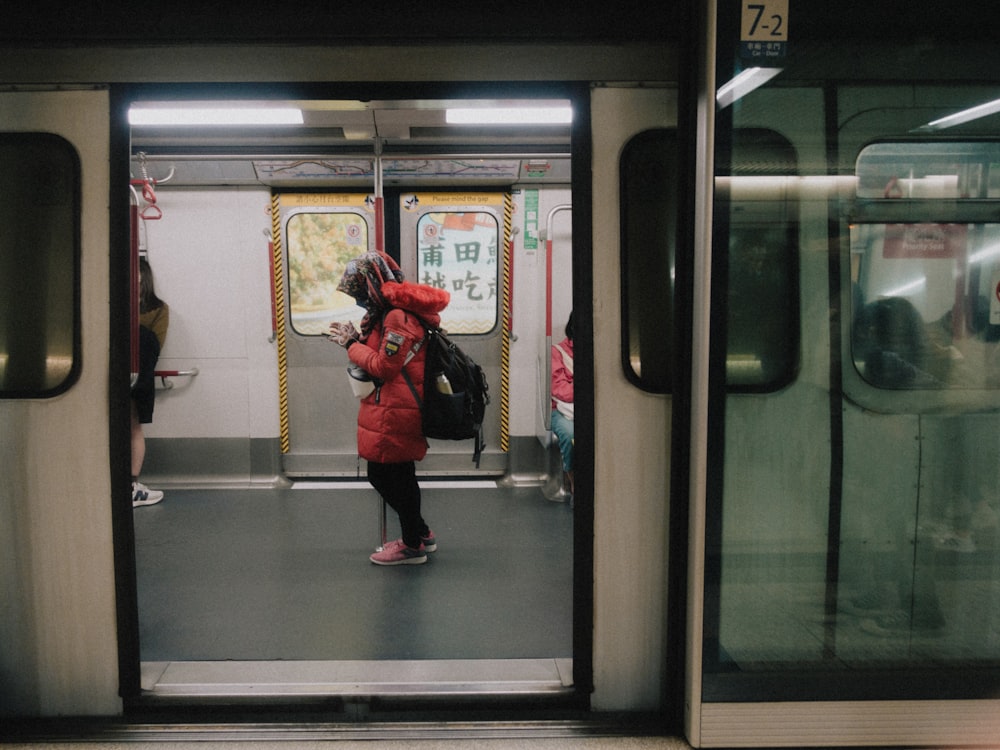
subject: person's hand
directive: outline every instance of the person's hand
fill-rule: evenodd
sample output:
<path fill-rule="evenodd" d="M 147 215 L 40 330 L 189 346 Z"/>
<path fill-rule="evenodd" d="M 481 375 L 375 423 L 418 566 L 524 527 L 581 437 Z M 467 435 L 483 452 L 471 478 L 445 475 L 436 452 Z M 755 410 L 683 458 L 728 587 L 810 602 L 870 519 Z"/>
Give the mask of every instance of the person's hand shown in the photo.
<path fill-rule="evenodd" d="M 329 340 L 330 340 L 342 346 L 346 347 L 350 341 L 358 339 L 358 332 L 351 321 L 344 323 L 334 322 L 330 324 L 330 331 Z"/>

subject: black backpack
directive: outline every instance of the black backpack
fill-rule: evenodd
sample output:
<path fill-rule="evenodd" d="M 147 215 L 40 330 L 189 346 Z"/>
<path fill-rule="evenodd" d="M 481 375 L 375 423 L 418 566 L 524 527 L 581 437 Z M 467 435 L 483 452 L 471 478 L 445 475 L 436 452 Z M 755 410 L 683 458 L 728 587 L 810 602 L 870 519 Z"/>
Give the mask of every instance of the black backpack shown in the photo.
<path fill-rule="evenodd" d="M 485 446 L 482 427 L 486 406 L 489 402 L 488 384 L 482 368 L 455 344 L 442 329 L 428 325 L 422 319 L 426 337 L 414 348 L 413 355 L 422 347 L 426 350 L 424 369 L 424 398 L 422 403 L 410 378 L 404 369 L 402 374 L 421 409 L 423 433 L 428 438 L 451 440 L 475 439 L 473 459 L 478 469 L 482 450 Z"/>

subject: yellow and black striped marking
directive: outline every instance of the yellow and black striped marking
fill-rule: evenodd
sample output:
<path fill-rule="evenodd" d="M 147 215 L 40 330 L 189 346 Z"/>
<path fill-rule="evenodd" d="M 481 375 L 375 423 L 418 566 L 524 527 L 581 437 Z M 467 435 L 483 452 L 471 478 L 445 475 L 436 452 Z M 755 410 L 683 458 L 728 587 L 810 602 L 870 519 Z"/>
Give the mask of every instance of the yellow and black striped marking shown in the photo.
<path fill-rule="evenodd" d="M 513 201 L 510 193 L 504 194 L 503 260 L 502 335 L 501 371 L 500 436 L 501 451 L 506 453 L 509 449 L 509 389 L 510 367 L 510 327 L 512 283 L 512 267 L 511 248 Z"/>
<path fill-rule="evenodd" d="M 288 414 L 288 393 L 285 327 L 285 292 L 280 224 L 280 196 L 272 192 L 271 203 L 272 237 L 274 277 L 275 321 L 278 364 L 280 443 L 282 454 L 288 454 L 290 446 Z"/>

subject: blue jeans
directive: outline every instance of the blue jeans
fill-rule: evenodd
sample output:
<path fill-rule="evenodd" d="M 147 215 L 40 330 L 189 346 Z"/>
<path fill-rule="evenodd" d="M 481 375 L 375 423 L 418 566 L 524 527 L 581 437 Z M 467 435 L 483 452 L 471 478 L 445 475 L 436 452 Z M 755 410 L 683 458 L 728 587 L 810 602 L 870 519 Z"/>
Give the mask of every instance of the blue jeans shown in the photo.
<path fill-rule="evenodd" d="M 551 415 L 551 429 L 555 434 L 557 438 L 563 462 L 563 470 L 569 472 L 573 470 L 574 421 L 564 416 L 555 409 L 553 409 Z"/>

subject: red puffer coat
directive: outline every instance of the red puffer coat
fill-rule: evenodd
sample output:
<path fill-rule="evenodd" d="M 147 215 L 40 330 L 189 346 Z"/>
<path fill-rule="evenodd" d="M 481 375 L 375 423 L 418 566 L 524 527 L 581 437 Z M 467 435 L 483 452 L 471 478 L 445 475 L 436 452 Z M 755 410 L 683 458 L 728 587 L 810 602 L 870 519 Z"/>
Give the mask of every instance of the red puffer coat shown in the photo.
<path fill-rule="evenodd" d="M 350 346 L 347 351 L 351 360 L 383 384 L 361 401 L 358 418 L 358 453 L 365 460 L 381 463 L 395 463 L 420 460 L 425 456 L 428 446 L 422 432 L 419 407 L 402 373 L 405 361 L 413 346 L 424 339 L 424 328 L 414 314 L 418 315 L 430 325 L 440 325 L 440 313 L 448 304 L 450 296 L 446 290 L 405 282 L 383 282 L 381 292 L 391 308 L 364 341 Z M 423 393 L 425 350 L 421 349 L 405 366 L 406 372 L 421 398 Z"/>

